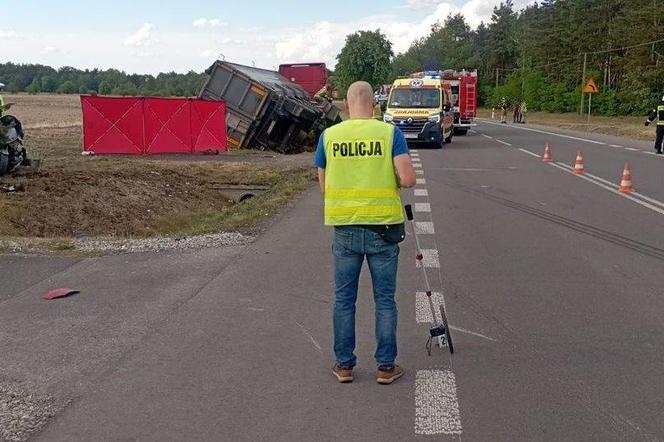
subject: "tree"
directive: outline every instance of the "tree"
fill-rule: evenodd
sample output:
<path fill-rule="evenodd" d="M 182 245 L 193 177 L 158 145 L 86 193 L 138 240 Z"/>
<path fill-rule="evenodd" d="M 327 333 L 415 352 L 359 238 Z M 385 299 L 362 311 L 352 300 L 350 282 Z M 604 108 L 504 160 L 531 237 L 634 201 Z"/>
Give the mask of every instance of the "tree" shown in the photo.
<path fill-rule="evenodd" d="M 100 95 L 109 95 L 112 93 L 113 87 L 110 83 L 104 80 L 99 83 L 99 88 L 98 90 Z"/>
<path fill-rule="evenodd" d="M 61 94 L 73 94 L 78 92 L 78 89 L 74 82 L 70 81 L 66 81 L 60 85 L 57 89 L 57 92 Z"/>
<path fill-rule="evenodd" d="M 376 31 L 359 31 L 346 37 L 345 46 L 337 57 L 338 62 L 335 70 L 336 86 L 344 93 L 353 81 L 366 81 L 376 88 L 387 81 L 390 76 L 391 70 L 392 45 L 383 33 Z"/>
<path fill-rule="evenodd" d="M 30 93 L 31 94 L 35 94 L 41 92 L 41 82 L 37 79 L 35 78 L 30 85 L 26 88 L 26 92 Z"/>
<path fill-rule="evenodd" d="M 51 93 L 55 92 L 58 88 L 59 84 L 57 78 L 53 76 L 44 76 L 41 80 L 41 87 L 40 91 L 42 92 Z"/>

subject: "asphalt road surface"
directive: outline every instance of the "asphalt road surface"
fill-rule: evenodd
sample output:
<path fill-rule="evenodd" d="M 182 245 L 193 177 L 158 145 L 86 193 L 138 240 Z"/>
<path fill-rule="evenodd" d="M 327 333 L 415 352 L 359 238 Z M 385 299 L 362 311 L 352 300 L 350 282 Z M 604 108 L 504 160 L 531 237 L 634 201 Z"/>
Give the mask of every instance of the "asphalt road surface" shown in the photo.
<path fill-rule="evenodd" d="M 402 193 L 406 202 L 413 203 L 427 273 L 432 283 L 436 302 L 445 302 L 454 337 L 455 355 L 437 347 L 429 357 L 425 349 L 430 319 L 421 276 L 415 265 L 416 250 L 412 230 L 401 251 L 399 290 L 399 360 L 407 374 L 390 387 L 375 383 L 372 297 L 368 278 L 363 278 L 357 316 L 358 366 L 353 384 L 339 385 L 330 372 L 333 362 L 331 331 L 332 285 L 331 232 L 322 227 L 321 198 L 313 188 L 252 245 L 242 248 L 119 256 L 79 260 L 0 257 L 0 266 L 9 283 L 0 285 L 0 382 L 18 382 L 28 391 L 54 398 L 62 408 L 35 437 L 39 440 L 331 440 L 385 441 L 434 440 L 494 441 L 499 440 L 664 440 L 664 158 L 653 155 L 650 143 L 551 129 L 480 122 L 473 132 L 440 150 L 417 149 L 418 186 Z M 60 301 L 45 302 L 39 297 L 46 289 L 72 285 L 82 293 Z M 617 191 L 625 162 L 630 162 L 635 193 L 624 195 Z M 578 149 L 583 151 L 586 175 L 578 177 L 571 172 Z M 555 161 L 547 164 L 540 158 L 548 141 Z"/>

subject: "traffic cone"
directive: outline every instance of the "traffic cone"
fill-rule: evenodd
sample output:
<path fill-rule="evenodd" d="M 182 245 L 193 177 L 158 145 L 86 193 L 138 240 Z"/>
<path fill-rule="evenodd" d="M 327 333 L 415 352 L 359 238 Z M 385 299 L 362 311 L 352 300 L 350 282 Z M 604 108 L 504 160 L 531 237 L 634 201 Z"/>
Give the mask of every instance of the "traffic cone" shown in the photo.
<path fill-rule="evenodd" d="M 542 161 L 546 162 L 550 162 L 553 161 L 551 150 L 548 141 L 545 145 L 545 150 L 543 158 L 542 156 Z"/>
<path fill-rule="evenodd" d="M 623 173 L 619 191 L 624 193 L 628 193 L 633 192 L 633 188 L 631 178 L 631 172 L 629 163 L 625 163 L 625 165 Z"/>
<path fill-rule="evenodd" d="M 581 151 L 579 150 L 577 154 L 576 161 L 574 169 L 574 173 L 576 174 L 580 174 L 580 175 L 584 174 L 585 169 L 584 168 L 584 162 Z"/>

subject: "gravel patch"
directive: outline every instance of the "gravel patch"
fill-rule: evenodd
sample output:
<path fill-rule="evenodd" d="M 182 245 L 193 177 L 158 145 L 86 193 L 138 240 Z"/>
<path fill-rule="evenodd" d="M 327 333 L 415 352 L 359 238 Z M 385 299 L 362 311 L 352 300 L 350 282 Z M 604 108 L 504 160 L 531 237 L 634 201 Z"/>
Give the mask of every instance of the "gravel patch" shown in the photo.
<path fill-rule="evenodd" d="M 6 383 L 0 382 L 0 441 L 25 441 L 33 434 L 40 430 L 60 409 L 55 399 L 49 396 L 36 394 L 15 383 Z"/>
<path fill-rule="evenodd" d="M 228 247 L 243 246 L 249 244 L 255 240 L 255 236 L 250 236 L 235 232 L 230 232 L 187 237 L 163 237 L 143 239 L 84 238 L 80 239 L 70 239 L 62 241 L 57 241 L 55 245 L 47 240 L 26 240 L 22 239 L 0 240 L 0 248 L 13 253 L 35 253 L 50 249 L 87 252 L 124 253 L 154 252 L 161 251 Z"/>

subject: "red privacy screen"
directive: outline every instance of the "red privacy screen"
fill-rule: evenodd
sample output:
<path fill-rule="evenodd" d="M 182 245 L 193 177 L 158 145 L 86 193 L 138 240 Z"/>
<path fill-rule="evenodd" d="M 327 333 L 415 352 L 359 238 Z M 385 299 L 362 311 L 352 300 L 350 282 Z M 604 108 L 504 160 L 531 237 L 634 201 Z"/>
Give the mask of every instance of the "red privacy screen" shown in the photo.
<path fill-rule="evenodd" d="M 83 150 L 99 154 L 151 154 L 174 153 L 218 153 L 227 151 L 226 124 L 226 109 L 224 101 L 211 101 L 196 99 L 189 99 L 81 96 L 83 116 Z"/>

